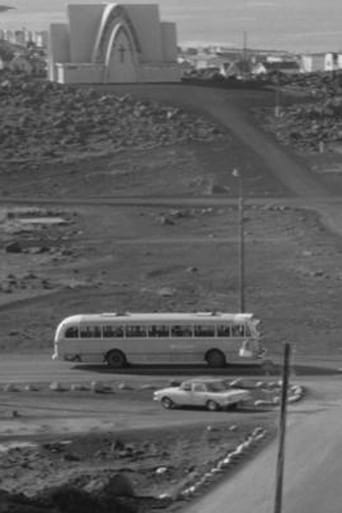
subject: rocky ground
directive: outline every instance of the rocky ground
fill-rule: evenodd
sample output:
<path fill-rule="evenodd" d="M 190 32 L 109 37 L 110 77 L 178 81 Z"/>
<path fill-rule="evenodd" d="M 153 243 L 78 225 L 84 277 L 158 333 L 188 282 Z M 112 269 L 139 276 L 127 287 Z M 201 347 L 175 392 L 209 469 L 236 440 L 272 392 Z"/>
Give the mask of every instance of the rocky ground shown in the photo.
<path fill-rule="evenodd" d="M 243 166 L 245 196 L 250 199 L 245 209 L 247 308 L 263 319 L 269 351 L 279 357 L 283 341 L 291 341 L 298 354 L 322 354 L 339 349 L 341 337 L 339 320 L 341 286 L 339 241 L 325 231 L 317 214 L 289 204 L 264 200 L 289 194 L 264 168 L 262 160 L 220 128 L 194 114 L 176 108 L 87 89 L 77 90 L 39 82 L 24 82 L 18 77 L 3 75 L 0 87 L 0 145 L 1 153 L 0 178 L 2 205 L 0 220 L 1 259 L 0 276 L 1 353 L 51 354 L 55 326 L 66 315 L 85 311 L 136 310 L 236 310 L 238 301 L 237 263 L 238 259 L 236 203 L 228 201 L 237 196 L 238 186 L 231 173 L 235 166 Z M 117 472 L 124 473 L 137 495 L 168 493 L 170 484 L 176 487 L 192 473 L 216 461 L 220 453 L 243 441 L 249 432 L 260 425 L 272 430 L 272 413 L 255 411 L 235 413 L 224 426 L 218 427 L 203 423 L 196 433 L 177 429 L 137 435 L 112 433 L 98 436 L 38 440 L 34 446 L 5 448 L 2 453 L 0 511 L 37 512 L 37 508 L 55 513 L 78 511 L 102 511 L 115 503 L 112 492 Z M 177 196 L 180 204 L 168 206 L 111 205 L 108 199 L 133 196 L 153 198 Z M 181 201 L 185 196 L 228 200 L 227 204 L 192 207 Z M 15 417 L 21 415 L 21 409 L 10 405 L 14 400 L 12 395 L 9 401 L 2 396 L 2 407 Z M 127 505 L 117 504 L 117 511 L 135 511 L 137 504 L 132 501 Z M 19 206 L 12 203 L 12 197 L 33 201 L 31 205 Z M 130 427 L 138 419 L 133 407 L 130 413 Z M 67 481 L 73 488 L 57 488 Z M 251 200 L 256 196 L 263 199 L 262 204 Z M 21 489 L 26 496 L 12 496 Z M 41 491 L 56 485 L 57 490 Z M 73 407 L 80 406 L 76 397 Z"/>
<path fill-rule="evenodd" d="M 174 427 L 163 427 L 146 430 L 139 428 L 139 410 L 151 409 L 151 389 L 159 388 L 151 385 L 142 386 L 138 394 L 131 386 L 101 388 L 98 382 L 95 393 L 83 386 L 82 392 L 64 389 L 64 408 L 71 408 L 76 399 L 86 405 L 88 410 L 97 410 L 99 417 L 101 405 L 111 405 L 116 417 L 122 403 L 140 405 L 136 407 L 137 429 L 116 430 L 102 429 L 76 436 L 72 433 L 43 435 L 19 438 L 10 428 L 0 443 L 0 511 L 22 513 L 38 511 L 64 513 L 83 511 L 102 512 L 108 511 L 108 503 L 112 503 L 110 511 L 147 511 L 166 508 L 172 511 L 181 507 L 192 494 L 192 487 L 197 487 L 197 494 L 212 485 L 226 474 L 241 466 L 247 457 L 256 453 L 261 443 L 272 438 L 275 430 L 272 406 L 279 402 L 280 389 L 279 382 L 270 379 L 259 381 L 248 379 L 230 381 L 231 388 L 242 387 L 250 391 L 250 400 L 241 407 L 241 412 L 221 412 L 210 416 L 201 415 L 196 422 L 197 410 L 192 412 L 192 422 Z M 45 401 L 55 402 L 50 392 L 39 386 L 29 392 L 19 387 L 5 387 L 1 395 L 2 419 L 6 419 L 6 405 L 8 410 L 16 403 L 23 406 L 11 411 L 14 421 L 25 424 L 33 414 L 37 423 L 40 413 L 34 413 L 34 404 L 39 402 L 43 412 Z M 299 400 L 290 387 L 289 398 Z M 167 412 L 181 419 L 181 411 Z M 24 401 L 17 395 L 21 393 L 28 398 Z M 155 405 L 155 416 L 160 405 Z M 52 394 L 62 394 L 55 390 Z M 229 454 L 229 459 L 222 463 Z"/>
<path fill-rule="evenodd" d="M 255 109 L 255 113 L 258 120 L 269 131 L 274 134 L 281 144 L 288 146 L 302 154 L 325 152 L 341 145 L 342 133 L 342 74 L 338 71 L 332 73 L 310 73 L 286 77 L 282 76 L 273 81 L 275 87 L 279 87 L 278 101 L 279 115 L 275 116 L 275 105 L 267 108 Z M 292 104 L 287 100 L 292 96 Z"/>
<path fill-rule="evenodd" d="M 1 112 L 0 135 L 1 167 L 5 169 L 8 161 L 21 165 L 26 169 L 41 165 L 42 160 L 67 160 L 88 156 L 112 154 L 127 148 L 146 149 L 194 140 L 211 141 L 223 135 L 219 128 L 207 121 L 182 110 L 146 101 L 140 101 L 128 95 L 120 97 L 110 94 L 102 94 L 91 88 L 76 89 L 40 80 L 31 79 L 26 76 L 2 71 L 0 77 L 0 108 Z"/>
<path fill-rule="evenodd" d="M 169 429 L 116 434 L 112 433 L 28 443 L 1 446 L 2 454 L 0 466 L 1 472 L 0 512 L 45 512 L 68 513 L 87 511 L 95 513 L 113 511 L 149 511 L 157 509 L 177 509 L 185 503 L 180 493 L 214 467 L 216 462 L 232 451 L 256 429 L 260 431 L 267 428 L 269 438 L 274 432 L 268 421 L 259 417 L 252 422 L 245 422 L 195 426 L 179 430 Z"/>
<path fill-rule="evenodd" d="M 194 310 L 235 310 L 238 299 L 237 258 L 237 211 L 234 203 L 228 208 L 184 208 L 90 206 L 49 209 L 50 214 L 43 208 L 32 218 L 31 210 L 7 208 L 2 227 L 2 256 L 0 301 L 2 330 L 0 336 L 0 350 L 8 352 L 28 352 L 43 351 L 51 355 L 54 329 L 64 316 L 85 311 Z M 338 242 L 324 231 L 317 216 L 313 213 L 286 205 L 246 205 L 246 307 L 262 318 L 270 353 L 277 355 L 284 340 L 296 344 L 299 354 L 305 354 L 310 346 L 314 353 L 323 353 L 329 343 L 329 350 L 338 350 L 341 336 L 336 316 L 342 284 L 339 262 L 341 249 Z M 13 228 L 13 221 L 19 224 L 19 231 L 7 230 L 8 223 Z M 311 300 L 301 304 L 302 294 Z M 322 302 L 322 295 L 329 298 L 329 302 Z M 271 276 L 267 269 L 270 264 L 273 270 Z M 298 305 L 294 312 L 288 305 Z"/>

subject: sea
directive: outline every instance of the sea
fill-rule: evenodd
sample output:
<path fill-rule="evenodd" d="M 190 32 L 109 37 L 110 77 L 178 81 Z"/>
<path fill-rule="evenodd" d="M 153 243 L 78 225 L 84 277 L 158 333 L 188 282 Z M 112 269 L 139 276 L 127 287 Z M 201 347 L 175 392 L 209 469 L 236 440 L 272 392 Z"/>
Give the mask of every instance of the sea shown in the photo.
<path fill-rule="evenodd" d="M 295 52 L 325 52 L 342 50 L 342 0 L 158 0 L 122 0 L 120 4 L 131 3 L 137 4 L 150 3 L 158 3 L 163 21 L 176 21 L 179 44 L 185 46 L 203 46 L 214 45 L 241 48 L 245 45 L 249 48 L 284 50 Z M 0 12 L 0 28 L 14 29 L 47 30 L 50 23 L 66 21 L 66 4 L 71 3 L 104 3 L 104 0 L 0 0 L 1 5 L 5 5 L 14 9 Z"/>

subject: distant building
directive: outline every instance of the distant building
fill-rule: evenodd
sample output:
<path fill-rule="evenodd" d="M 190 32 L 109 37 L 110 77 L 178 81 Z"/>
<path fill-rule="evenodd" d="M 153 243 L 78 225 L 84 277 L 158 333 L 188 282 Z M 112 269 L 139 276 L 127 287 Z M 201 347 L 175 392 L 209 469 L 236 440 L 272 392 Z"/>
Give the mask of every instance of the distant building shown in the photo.
<path fill-rule="evenodd" d="M 47 48 L 48 44 L 48 31 L 37 31 L 33 33 L 33 41 L 37 47 L 42 48 Z"/>
<path fill-rule="evenodd" d="M 26 40 L 26 34 L 24 30 L 16 30 L 14 33 L 15 42 L 16 44 L 21 46 L 25 46 L 27 41 Z"/>
<path fill-rule="evenodd" d="M 288 75 L 297 74 L 301 71 L 300 66 L 297 61 L 275 60 L 270 61 L 257 62 L 253 67 L 252 72 L 254 75 L 258 75 L 274 73 L 280 73 Z"/>
<path fill-rule="evenodd" d="M 241 55 L 239 59 L 228 62 L 224 62 L 220 68 L 220 73 L 226 78 L 231 78 L 233 77 L 238 78 L 242 78 L 247 75 L 251 73 L 253 65 L 252 65 L 251 61 L 241 59 Z"/>
<path fill-rule="evenodd" d="M 3 39 L 11 43 L 15 44 L 15 35 L 13 31 L 11 30 L 5 29 L 3 35 Z"/>
<path fill-rule="evenodd" d="M 302 72 L 307 73 L 315 72 L 320 71 L 324 71 L 325 69 L 325 53 L 312 53 L 310 54 L 303 54 L 301 57 L 300 67 Z"/>
<path fill-rule="evenodd" d="M 324 70 L 327 71 L 334 71 L 338 69 L 339 69 L 339 54 L 334 52 L 330 52 L 330 53 L 325 54 L 324 63 Z"/>
<path fill-rule="evenodd" d="M 17 54 L 19 55 L 15 55 L 8 65 L 8 68 L 13 71 L 22 72 L 27 74 L 32 75 L 34 70 L 34 67 L 28 58 L 23 55 Z"/>

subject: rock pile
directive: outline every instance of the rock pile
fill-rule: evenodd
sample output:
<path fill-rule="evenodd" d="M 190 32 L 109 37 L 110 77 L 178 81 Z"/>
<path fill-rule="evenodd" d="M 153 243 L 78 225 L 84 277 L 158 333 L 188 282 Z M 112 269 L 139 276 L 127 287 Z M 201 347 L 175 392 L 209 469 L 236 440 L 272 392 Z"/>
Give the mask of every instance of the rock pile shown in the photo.
<path fill-rule="evenodd" d="M 342 90 L 342 74 L 338 71 L 334 72 L 324 72 L 302 73 L 288 75 L 279 73 L 275 73 L 274 75 L 269 77 L 270 81 L 273 85 L 279 85 L 283 87 L 288 87 L 293 91 L 301 92 L 308 96 L 320 98 L 335 96 L 337 94 L 341 94 Z"/>
<path fill-rule="evenodd" d="M 342 141 L 342 97 L 335 96 L 323 102 L 294 105 L 282 110 L 282 114 L 278 119 L 271 116 L 265 117 L 267 128 L 273 132 L 282 144 L 289 145 L 297 150 L 307 152 L 318 152 L 323 150 L 326 144 L 334 143 Z"/>
<path fill-rule="evenodd" d="M 342 141 L 342 72 L 322 72 L 308 73 L 288 76 L 282 75 L 272 76 L 271 80 L 274 86 L 280 86 L 280 116 L 275 118 L 273 109 L 260 109 L 256 114 L 267 129 L 274 133 L 279 141 L 300 151 L 320 152 L 324 150 L 327 144 Z M 298 97 L 302 98 L 301 103 L 293 104 L 293 92 Z M 292 92 L 292 96 L 286 96 L 288 92 Z"/>
<path fill-rule="evenodd" d="M 177 108 L 162 106 L 153 102 L 137 100 L 128 95 L 120 97 L 110 94 L 103 94 L 91 87 L 78 89 L 2 71 L 0 75 L 0 149 L 2 160 L 19 161 L 64 158 L 70 153 L 78 155 L 86 151 L 90 154 L 105 154 L 128 148 L 146 148 L 177 143 L 190 140 L 198 140 L 209 141 L 222 135 L 220 129 L 205 120 Z"/>

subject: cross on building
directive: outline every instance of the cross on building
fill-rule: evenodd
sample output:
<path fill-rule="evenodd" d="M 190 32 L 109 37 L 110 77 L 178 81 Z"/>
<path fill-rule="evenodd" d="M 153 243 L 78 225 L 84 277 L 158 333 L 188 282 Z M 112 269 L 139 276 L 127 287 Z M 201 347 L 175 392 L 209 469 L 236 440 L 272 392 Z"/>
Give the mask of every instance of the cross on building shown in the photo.
<path fill-rule="evenodd" d="M 119 49 L 118 49 L 120 56 L 120 62 L 123 63 L 124 61 L 126 49 L 123 45 L 120 45 Z"/>

